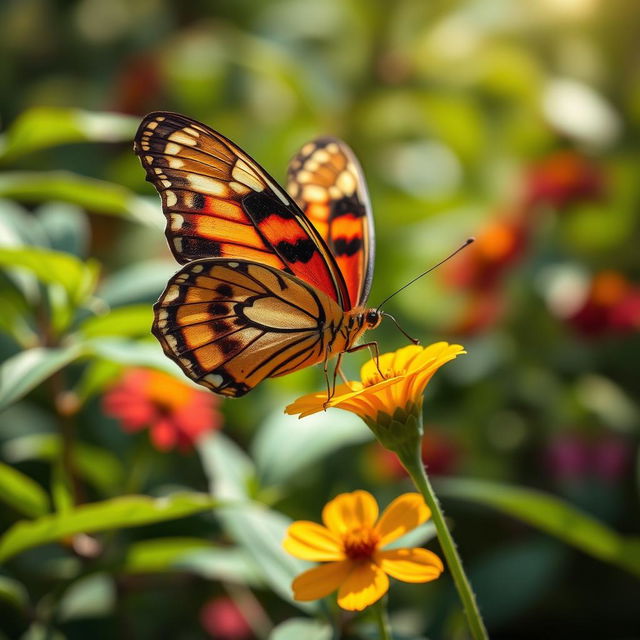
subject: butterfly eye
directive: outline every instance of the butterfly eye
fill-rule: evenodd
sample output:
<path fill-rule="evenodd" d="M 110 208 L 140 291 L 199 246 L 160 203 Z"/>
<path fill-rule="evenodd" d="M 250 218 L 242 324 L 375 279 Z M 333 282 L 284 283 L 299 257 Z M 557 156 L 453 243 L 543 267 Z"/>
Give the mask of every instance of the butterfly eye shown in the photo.
<path fill-rule="evenodd" d="M 366 314 L 366 321 L 368 325 L 372 328 L 374 328 L 378 326 L 380 322 L 381 317 L 377 310 L 369 310 Z"/>

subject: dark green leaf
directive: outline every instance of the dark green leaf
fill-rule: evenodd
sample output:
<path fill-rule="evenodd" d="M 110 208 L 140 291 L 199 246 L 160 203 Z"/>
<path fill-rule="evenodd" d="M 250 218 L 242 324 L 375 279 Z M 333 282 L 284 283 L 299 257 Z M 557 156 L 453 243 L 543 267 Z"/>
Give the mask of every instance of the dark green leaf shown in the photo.
<path fill-rule="evenodd" d="M 486 481 L 449 478 L 439 480 L 437 484 L 438 493 L 446 496 L 469 500 L 490 506 L 521 520 L 573 546 L 594 557 L 621 567 L 640 576 L 640 538 L 623 537 L 596 519 L 559 498 L 539 491 Z"/>
<path fill-rule="evenodd" d="M 120 487 L 124 474 L 123 466 L 120 459 L 105 449 L 76 440 L 72 450 L 74 467 L 79 475 L 105 494 L 115 493 Z M 60 437 L 54 434 L 31 434 L 11 439 L 4 444 L 3 450 L 6 457 L 13 462 L 20 462 L 25 460 L 40 459 L 54 462 L 60 457 Z"/>
<path fill-rule="evenodd" d="M 0 462 L 0 499 L 18 511 L 27 516 L 31 517 L 35 517 L 46 514 L 49 509 L 49 500 L 45 491 L 33 479 L 10 466 Z"/>
<path fill-rule="evenodd" d="M 0 600 L 10 604 L 15 608 L 22 611 L 26 611 L 29 605 L 29 598 L 26 588 L 19 582 L 6 576 L 0 576 Z"/>

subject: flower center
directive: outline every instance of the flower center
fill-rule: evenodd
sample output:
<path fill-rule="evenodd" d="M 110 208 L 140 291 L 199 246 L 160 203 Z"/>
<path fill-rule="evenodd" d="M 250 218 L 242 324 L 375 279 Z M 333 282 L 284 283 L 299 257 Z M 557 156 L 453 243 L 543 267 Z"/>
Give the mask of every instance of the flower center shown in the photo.
<path fill-rule="evenodd" d="M 360 559 L 370 557 L 375 551 L 379 542 L 379 536 L 372 528 L 366 527 L 362 527 L 357 529 L 352 529 L 343 535 L 343 546 L 345 554 L 351 559 Z"/>

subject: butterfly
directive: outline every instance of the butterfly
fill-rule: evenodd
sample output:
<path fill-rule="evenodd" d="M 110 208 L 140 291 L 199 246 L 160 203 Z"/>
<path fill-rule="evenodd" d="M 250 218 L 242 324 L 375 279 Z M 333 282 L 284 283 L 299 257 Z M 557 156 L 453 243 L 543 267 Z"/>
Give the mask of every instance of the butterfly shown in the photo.
<path fill-rule="evenodd" d="M 168 357 L 175 361 L 189 378 L 223 396 L 240 397 L 266 378 L 280 376 L 323 362 L 328 387 L 327 362 L 337 355 L 333 389 L 343 354 L 368 346 L 378 348 L 376 343 L 356 344 L 364 332 L 380 325 L 382 312 L 365 306 L 371 286 L 374 261 L 374 233 L 370 203 L 361 168 L 351 149 L 339 139 L 327 137 L 305 144 L 289 164 L 286 191 L 260 165 L 227 138 L 202 123 L 172 112 L 153 112 L 144 118 L 135 137 L 134 148 L 150 181 L 159 192 L 167 222 L 165 234 L 175 259 L 184 266 L 172 277 L 154 307 L 153 332 Z"/>

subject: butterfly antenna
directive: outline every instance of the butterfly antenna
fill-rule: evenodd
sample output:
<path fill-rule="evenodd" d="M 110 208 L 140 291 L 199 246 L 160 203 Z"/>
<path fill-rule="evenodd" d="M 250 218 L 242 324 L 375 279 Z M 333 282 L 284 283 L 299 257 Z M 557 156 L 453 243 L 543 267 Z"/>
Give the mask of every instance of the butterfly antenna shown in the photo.
<path fill-rule="evenodd" d="M 415 345 L 420 344 L 419 340 L 412 337 L 401 327 L 395 318 L 390 314 L 383 312 L 382 315 L 391 319 L 402 334 L 410 341 Z"/>
<path fill-rule="evenodd" d="M 383 305 L 387 303 L 390 299 L 402 291 L 421 278 L 439 267 L 475 241 L 476 238 L 470 237 L 458 248 L 445 258 L 411 280 L 396 291 L 390 295 L 379 304 L 376 310 L 379 312 Z M 394 320 L 398 326 L 396 321 Z"/>

